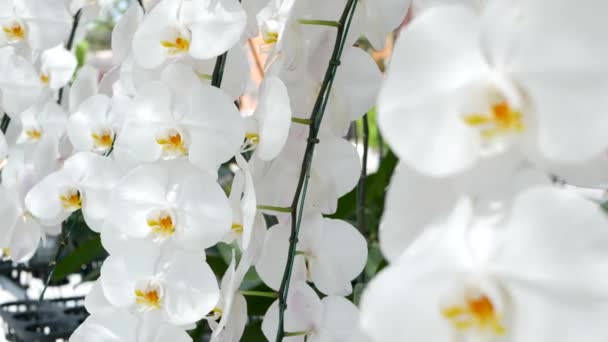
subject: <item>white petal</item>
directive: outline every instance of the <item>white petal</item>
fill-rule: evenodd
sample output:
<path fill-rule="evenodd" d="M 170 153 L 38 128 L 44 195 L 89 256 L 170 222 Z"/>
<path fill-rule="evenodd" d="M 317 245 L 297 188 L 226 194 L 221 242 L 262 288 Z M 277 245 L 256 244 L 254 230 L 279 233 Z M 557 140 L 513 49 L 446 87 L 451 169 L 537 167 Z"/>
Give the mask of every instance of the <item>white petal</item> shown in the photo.
<path fill-rule="evenodd" d="M 247 20 L 247 16 L 240 3 L 236 0 L 208 0 L 194 2 L 194 12 L 192 21 L 189 26 L 192 33 L 192 39 L 190 49 L 190 53 L 193 57 L 201 59 L 207 59 L 216 57 L 230 49 L 238 43 L 245 28 Z"/>
<path fill-rule="evenodd" d="M 260 137 L 260 142 L 256 150 L 256 156 L 263 160 L 268 161 L 274 159 L 280 152 L 287 140 L 291 123 L 291 109 L 287 89 L 281 80 L 277 77 L 270 75 L 265 78 L 261 86 L 258 106 L 254 114 L 259 124 L 258 130 Z"/>
<path fill-rule="evenodd" d="M 63 0 L 53 0 L 42 2 L 35 0 L 22 0 L 24 8 L 22 17 L 28 27 L 28 41 L 33 49 L 38 50 L 43 50 L 57 45 L 63 42 L 69 33 L 72 21 L 72 17 L 69 14 Z"/>
<path fill-rule="evenodd" d="M 515 199 L 510 219 L 502 237 L 506 246 L 501 249 L 493 266 L 500 277 L 514 283 L 529 284 L 549 289 L 557 295 L 574 296 L 585 294 L 591 296 L 598 294 L 605 295 L 606 281 L 601 275 L 608 264 L 608 259 L 602 246 L 608 242 L 608 232 L 604 229 L 608 223 L 605 213 L 597 204 L 565 189 L 558 189 L 547 187 L 535 187 L 524 192 Z"/>
<path fill-rule="evenodd" d="M 29 191 L 25 198 L 25 203 L 27 210 L 31 212 L 34 216 L 48 223 L 59 223 L 68 217 L 72 213 L 63 209 L 60 197 L 62 192 L 67 188 L 73 188 L 78 186 L 67 171 L 61 170 L 46 177 Z"/>
<path fill-rule="evenodd" d="M 385 203 L 385 207 L 379 229 L 379 236 L 381 249 L 385 257 L 390 261 L 395 261 L 410 244 L 425 230 L 437 223 L 441 223 L 450 213 L 459 195 L 453 190 L 450 180 L 433 178 L 421 174 L 412 169 L 407 165 L 401 164 L 392 176 Z"/>
<path fill-rule="evenodd" d="M 265 243 L 260 258 L 255 266 L 257 273 L 267 286 L 275 290 L 279 289 L 285 268 L 289 243 L 290 226 L 286 224 L 279 224 L 272 227 L 268 230 Z M 301 281 L 305 281 L 306 277 L 306 268 L 304 262 L 304 258 L 296 256 L 291 279 L 293 284 Z"/>
<path fill-rule="evenodd" d="M 64 86 L 71 80 L 77 65 L 77 61 L 75 55 L 65 49 L 62 44 L 47 50 L 42 53 L 41 60 L 41 72 L 49 78 L 49 86 L 52 90 L 56 90 Z"/>
<path fill-rule="evenodd" d="M 167 266 L 166 271 L 166 280 L 165 284 L 166 294 L 163 304 L 163 309 L 167 316 L 167 319 L 173 324 L 187 324 L 196 322 L 201 319 L 213 309 L 219 299 L 219 289 L 214 273 L 205 261 L 203 256 L 199 253 L 187 253 L 179 251 L 175 251 L 168 256 L 163 256 L 161 263 Z"/>
<path fill-rule="evenodd" d="M 606 98 L 602 96 L 608 89 L 608 81 L 605 76 L 608 71 L 608 65 L 603 56 L 608 56 L 608 46 L 596 43 L 603 40 L 600 31 L 608 29 L 608 24 L 600 13 L 607 8 L 604 2 L 586 1 L 574 7 L 570 2 L 561 0 L 556 2 L 538 1 L 521 4 L 525 19 L 522 23 L 522 33 L 510 67 L 531 103 L 530 111 L 538 117 L 538 142 L 541 152 L 547 157 L 556 161 L 570 162 L 586 160 L 598 154 L 608 146 L 608 139 L 603 133 L 608 127 L 608 121 L 603 113 L 608 105 Z M 566 18 L 571 23 L 577 26 L 577 30 L 567 30 L 561 24 Z M 547 17 L 544 11 L 547 5 L 551 6 L 553 15 Z M 576 147 L 568 142 L 576 141 Z"/>
<path fill-rule="evenodd" d="M 142 21 L 144 13 L 140 5 L 134 1 L 114 27 L 111 40 L 113 56 L 114 61 L 119 63 L 123 61 L 131 51 L 132 40 L 138 27 Z"/>
<path fill-rule="evenodd" d="M 346 97 L 348 102 L 349 110 L 346 114 L 350 121 L 358 119 L 366 113 L 372 108 L 377 97 L 382 79 L 382 75 L 376 63 L 367 52 L 359 48 L 351 47 L 345 49 L 342 59 L 342 64 L 338 70 L 335 81 L 335 85 Z"/>
<path fill-rule="evenodd" d="M 321 302 L 323 306 L 323 325 L 320 333 L 336 340 L 348 340 L 348 338 L 352 336 L 353 330 L 359 323 L 359 312 L 356 306 L 351 302 L 345 298 L 337 296 L 329 296 L 324 298 Z M 318 339 L 320 341 L 326 339 Z"/>
<path fill-rule="evenodd" d="M 204 169 L 215 173 L 220 164 L 232 158 L 239 150 L 244 138 L 244 125 L 242 117 L 236 107 L 228 96 L 218 88 L 203 85 L 198 90 L 198 95 L 192 99 L 193 103 L 193 111 L 185 114 L 181 122 L 192 128 L 192 141 L 189 157 L 192 163 Z"/>
<path fill-rule="evenodd" d="M 72 144 L 77 151 L 93 151 L 95 147 L 92 135 L 98 129 L 104 129 L 108 128 L 106 116 L 110 106 L 110 98 L 105 95 L 99 94 L 90 97 L 85 100 L 78 106 L 76 111 L 69 119 L 67 131 L 68 136 Z"/>
<path fill-rule="evenodd" d="M 118 342 L 137 341 L 136 329 L 138 321 L 135 316 L 125 310 L 116 310 L 111 312 L 89 316 L 74 332 L 70 338 L 71 342 Z"/>
<path fill-rule="evenodd" d="M 379 123 L 382 132 L 400 158 L 420 172 L 438 176 L 452 174 L 468 167 L 477 159 L 479 152 L 480 136 L 478 132 L 465 125 L 458 110 L 465 94 L 482 79 L 486 69 L 478 43 L 479 20 L 474 12 L 457 6 L 447 6 L 426 11 L 403 31 L 397 43 L 386 81 L 381 92 L 378 103 Z"/>
<path fill-rule="evenodd" d="M 111 223 L 122 232 L 132 237 L 141 238 L 146 236 L 150 233 L 150 228 L 147 223 L 147 216 L 150 210 L 162 208 L 167 203 L 166 196 L 167 189 L 170 185 L 169 180 L 169 169 L 166 164 L 160 163 L 153 164 L 145 164 L 134 169 L 125 175 L 115 187 L 110 197 L 110 208 L 108 209 L 112 214 L 107 218 Z"/>
<path fill-rule="evenodd" d="M 316 287 L 322 292 L 329 295 L 333 295 L 348 296 L 352 291 L 351 282 L 363 269 L 367 260 L 367 244 L 365 238 L 353 226 L 342 220 L 324 219 L 319 240 L 314 241 L 313 252 L 316 257 L 308 261 L 312 279 Z"/>
<path fill-rule="evenodd" d="M 181 2 L 173 1 L 163 1 L 148 12 L 145 18 L 133 36 L 132 47 L 133 56 L 138 65 L 146 69 L 151 69 L 159 66 L 168 58 L 167 53 L 165 48 L 161 45 L 166 29 L 172 25 L 172 20 L 176 20 L 178 8 Z"/>
<path fill-rule="evenodd" d="M 69 109 L 71 113 L 74 113 L 80 104 L 90 97 L 96 94 L 98 90 L 98 79 L 99 71 L 95 68 L 87 64 L 85 64 L 78 72 L 76 77 L 70 88 L 69 99 Z"/>
<path fill-rule="evenodd" d="M 0 80 L 0 89 L 2 92 L 2 107 L 10 116 L 15 117 L 29 107 L 34 104 L 42 89 L 42 84 L 36 71 L 31 63 L 22 57 L 9 53 L 9 49 L 5 49 L 0 54 L 0 74 L 4 76 Z"/>
<path fill-rule="evenodd" d="M 19 214 L 16 201 L 17 199 L 14 193 L 9 190 L 3 186 L 0 186 L 0 215 L 3 219 L 0 225 L 1 236 L 0 239 L 0 246 L 6 248 L 10 242 L 10 238 L 13 234 L 13 231 L 17 222 Z"/>
<path fill-rule="evenodd" d="M 131 240 L 128 248 L 124 248 L 117 253 L 109 256 L 104 262 L 101 268 L 100 282 L 105 296 L 110 303 L 116 307 L 129 307 L 135 304 L 135 293 L 137 281 L 147 280 L 155 274 L 155 267 L 160 253 L 157 246 L 143 240 Z"/>
<path fill-rule="evenodd" d="M 105 296 L 100 282 L 96 281 L 91 288 L 90 292 L 86 295 L 84 304 L 87 311 L 88 312 L 93 315 L 97 314 L 101 314 L 105 312 L 109 312 L 113 310 L 112 304 L 107 300 Z"/>
<path fill-rule="evenodd" d="M 179 236 L 176 236 L 177 241 L 182 247 L 193 250 L 197 250 L 210 247 L 219 242 L 230 230 L 232 222 L 232 212 L 227 198 L 224 192 L 214 179 L 201 172 L 201 173 L 183 180 L 181 184 L 181 188 L 177 195 L 177 203 L 179 204 L 178 215 L 178 224 L 183 230 Z"/>

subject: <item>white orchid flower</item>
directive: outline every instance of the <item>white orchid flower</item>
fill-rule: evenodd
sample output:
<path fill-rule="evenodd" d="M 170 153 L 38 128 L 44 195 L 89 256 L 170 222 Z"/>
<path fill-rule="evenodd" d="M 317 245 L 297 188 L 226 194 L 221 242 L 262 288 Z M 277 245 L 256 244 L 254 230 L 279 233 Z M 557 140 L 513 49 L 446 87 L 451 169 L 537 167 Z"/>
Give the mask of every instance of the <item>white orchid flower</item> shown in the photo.
<path fill-rule="evenodd" d="M 114 27 L 112 34 L 112 38 L 111 43 L 113 55 L 113 60 L 118 63 L 125 61 L 132 53 L 132 44 L 133 38 L 144 17 L 144 13 L 142 8 L 137 2 L 133 2 L 122 17 L 119 20 Z"/>
<path fill-rule="evenodd" d="M 411 4 L 413 0 L 363 0 L 358 3 L 353 20 L 352 27 L 349 33 L 350 39 L 353 43 L 361 36 L 365 36 L 375 49 L 380 50 L 384 48 L 389 33 L 398 28 L 405 19 Z"/>
<path fill-rule="evenodd" d="M 607 281 L 603 275 L 608 259 L 604 246 L 608 242 L 607 217 L 599 205 L 565 189 L 546 187 L 536 187 L 524 191 L 516 198 L 507 220 L 496 221 L 495 217 L 473 216 L 471 202 L 466 199 L 459 201 L 441 230 L 429 231 L 394 263 L 371 282 L 362 299 L 362 325 L 373 341 L 423 340 L 434 341 L 579 341 L 582 335 L 586 341 L 604 341 L 607 335 L 600 322 L 607 311 Z"/>
<path fill-rule="evenodd" d="M 81 152 L 74 155 L 64 162 L 63 168 L 47 176 L 30 190 L 25 198 L 26 209 L 36 218 L 47 224 L 57 224 L 66 219 L 74 212 L 81 208 L 86 224 L 95 231 L 101 231 L 101 226 L 106 215 L 107 211 L 109 193 L 118 180 L 122 172 L 121 167 L 111 159 L 89 152 Z"/>
<path fill-rule="evenodd" d="M 243 119 L 229 97 L 219 89 L 211 86 L 202 85 L 194 73 L 183 68 L 168 68 L 162 75 L 163 82 L 155 81 L 147 83 L 140 87 L 134 101 L 133 112 L 126 118 L 124 126 L 116 141 L 114 155 L 142 162 L 164 159 L 188 158 L 192 163 L 211 173 L 215 174 L 220 164 L 230 159 L 238 152 L 244 138 Z"/>
<path fill-rule="evenodd" d="M 18 115 L 39 100 L 49 96 L 55 91 L 66 85 L 71 79 L 77 64 L 76 57 L 60 45 L 43 52 L 39 60 L 32 62 L 21 56 L 11 53 L 11 49 L 0 49 L 0 71 L 3 77 L 0 83 L 0 90 L 2 94 L 2 105 L 5 111 L 13 117 Z"/>
<path fill-rule="evenodd" d="M 232 220 L 229 202 L 221 187 L 210 176 L 187 162 L 160 162 L 142 165 L 130 171 L 117 183 L 109 199 L 110 214 L 106 220 L 106 227 L 110 227 L 107 235 L 111 236 L 119 232 L 131 239 L 143 239 L 153 242 L 158 246 L 169 244 L 174 248 L 178 248 L 196 251 L 213 246 L 223 238 L 230 230 Z M 105 244 L 106 235 L 102 236 Z"/>
<path fill-rule="evenodd" d="M 310 176 L 310 182 L 307 193 L 306 202 L 307 206 L 318 208 L 322 213 L 330 214 L 336 211 L 338 198 L 352 190 L 357 183 L 361 168 L 361 162 L 355 147 L 348 141 L 334 137 L 330 134 L 321 134 L 313 159 Z M 250 163 L 255 184 L 258 204 L 268 206 L 289 207 L 292 202 L 298 178 L 300 174 L 300 164 L 303 158 L 308 133 L 306 127 L 299 125 L 292 125 L 287 142 L 280 154 L 273 160 L 269 162 L 264 162 L 254 157 Z M 277 186 L 281 187 L 282 191 L 276 191 Z M 276 212 L 267 212 L 271 214 L 276 214 Z"/>
<path fill-rule="evenodd" d="M 608 127 L 608 121 L 603 113 L 607 105 L 606 98 L 597 95 L 608 91 L 608 83 L 601 77 L 608 69 L 603 57 L 607 50 L 600 33 L 608 24 L 601 15 L 603 3 L 591 0 L 575 5 L 566 1 L 552 2 L 537 0 L 516 3 L 501 1 L 490 2 L 480 16 L 466 6 L 438 6 L 424 12 L 403 30 L 396 46 L 389 72 L 378 102 L 380 128 L 402 161 L 423 173 L 434 176 L 452 175 L 468 169 L 485 157 L 494 156 L 510 149 L 519 149 L 526 156 L 539 152 L 542 157 L 557 162 L 582 162 L 602 153 L 608 144 L 605 132 Z M 578 29 L 573 31 L 561 24 L 566 20 Z M 546 16 L 547 5 L 553 8 L 551 16 Z"/>
<path fill-rule="evenodd" d="M 31 49 L 39 51 L 50 48 L 63 42 L 70 30 L 72 19 L 68 12 L 63 0 L 50 0 L 46 1 L 30 0 L 5 0 L 0 3 L 0 47 L 8 45 L 18 45 L 27 44 Z"/>
<path fill-rule="evenodd" d="M 338 136 L 344 136 L 351 122 L 363 116 L 373 105 L 382 80 L 382 75 L 377 65 L 368 53 L 358 47 L 345 47 L 337 73 L 333 82 L 334 86 L 332 90 L 324 119 L 324 127 L 328 127 Z M 334 42 L 334 37 L 328 33 L 313 41 L 307 47 L 303 61 L 295 67 L 279 63 L 270 70 L 278 75 L 287 87 L 294 117 L 305 119 L 309 119 L 315 104 L 318 93 L 325 76 L 326 66 L 318 63 L 319 55 L 329 60 Z"/>
<path fill-rule="evenodd" d="M 153 313 L 160 313 L 165 321 L 177 325 L 183 325 L 197 322 L 213 309 L 219 298 L 219 290 L 217 281 L 211 269 L 204 260 L 204 254 L 183 251 L 176 249 L 160 249 L 154 244 L 146 240 L 133 240 L 127 248 L 123 248 L 121 253 L 113 253 L 107 258 L 102 267 L 100 279 L 104 294 L 110 303 L 118 308 L 128 309 L 140 314 Z"/>
<path fill-rule="evenodd" d="M 238 43 L 247 23 L 246 13 L 237 0 L 205 0 L 201 1 L 181 0 L 163 0 L 149 12 L 135 34 L 133 41 L 133 53 L 136 61 L 142 68 L 156 68 L 168 60 L 188 55 L 198 59 L 207 59 L 216 57 L 227 51 Z"/>
<path fill-rule="evenodd" d="M 356 337 L 354 333 L 358 324 L 359 312 L 356 306 L 345 298 L 337 296 L 330 296 L 320 299 L 312 288 L 302 282 L 292 287 L 289 295 L 285 317 L 285 331 L 294 335 L 285 338 L 286 341 L 295 342 L 313 341 L 318 342 L 349 341 Z M 266 312 L 262 325 L 262 330 L 266 338 L 271 341 L 276 339 L 278 323 L 278 301 L 275 301 Z"/>
<path fill-rule="evenodd" d="M 8 257 L 16 262 L 22 262 L 32 257 L 36 251 L 43 236 L 43 232 L 41 227 L 34 217 L 23 207 L 23 202 L 17 189 L 10 189 L 0 185 L 0 214 L 3 219 L 0 225 L 0 246 L 3 256 Z M 59 232 L 54 232 L 55 236 Z M 48 232 L 52 232 L 51 228 Z"/>
<path fill-rule="evenodd" d="M 269 75 L 265 78 L 260 87 L 259 100 L 255 111 L 252 116 L 248 118 L 246 132 L 245 136 L 247 140 L 244 146 L 244 150 L 255 149 L 255 156 L 261 160 L 265 161 L 269 161 L 277 157 L 287 142 L 291 124 L 291 109 L 288 91 L 283 82 L 276 76 Z"/>
<path fill-rule="evenodd" d="M 37 143 L 43 139 L 49 139 L 53 141 L 57 144 L 60 138 L 64 136 L 66 130 L 67 114 L 53 99 L 49 99 L 42 103 L 38 103 L 25 110 L 13 124 L 21 128 L 16 143 L 19 144 L 33 144 Z"/>
<path fill-rule="evenodd" d="M 123 309 L 115 309 L 108 312 L 96 313 L 88 317 L 74 332 L 70 338 L 70 342 L 82 342 L 89 341 L 93 338 L 99 341 L 126 342 L 162 342 L 166 341 L 181 342 L 191 342 L 192 339 L 187 332 L 176 326 L 164 322 L 160 316 L 156 315 L 144 315 L 139 317 L 128 311 Z"/>
<path fill-rule="evenodd" d="M 349 295 L 352 291 L 351 281 L 360 274 L 364 267 L 367 259 L 367 244 L 365 238 L 353 226 L 342 220 L 323 218 L 319 212 L 308 212 L 302 219 L 298 241 L 296 247 L 297 261 L 294 267 L 294 278 L 313 282 L 318 290 L 329 295 Z M 270 288 L 279 289 L 287 258 L 291 228 L 290 222 L 281 222 L 269 229 L 266 240 L 264 249 L 256 265 L 256 269 L 260 277 Z"/>
<path fill-rule="evenodd" d="M 460 197 L 468 195 L 475 198 L 475 212 L 481 214 L 502 212 L 508 209 L 519 192 L 531 186 L 551 184 L 549 177 L 541 171 L 524 165 L 518 165 L 512 161 L 522 156 L 516 154 L 511 156 L 504 154 L 493 158 L 484 160 L 473 169 L 457 177 L 437 178 L 424 175 L 405 164 L 401 163 L 394 172 L 386 196 L 384 210 L 379 228 L 380 247 L 386 259 L 390 261 L 396 260 L 418 236 L 427 230 L 439 229 L 450 214 L 453 207 Z M 489 173 L 493 177 L 486 177 Z"/>
<path fill-rule="evenodd" d="M 213 332 L 211 337 L 211 341 L 216 342 L 222 342 L 237 341 L 241 339 L 248 319 L 247 310 L 247 302 L 240 290 L 240 286 L 251 267 L 257 261 L 264 246 L 266 234 L 266 225 L 263 215 L 256 215 L 250 244 L 246 250 L 244 250 L 237 267 L 235 269 L 235 259 L 233 258 L 229 266 L 222 279 L 220 290 L 221 295 L 219 300 L 211 315 L 206 318 Z"/>
<path fill-rule="evenodd" d="M 229 243 L 235 240 L 237 241 L 242 250 L 247 250 L 252 237 L 257 209 L 257 204 L 254 183 L 247 161 L 239 154 L 235 156 L 239 169 L 235 173 L 229 197 L 229 200 L 232 211 L 232 226 L 227 238 L 223 241 Z"/>
<path fill-rule="evenodd" d="M 131 100 L 127 97 L 119 96 L 115 96 L 111 98 L 102 94 L 98 94 L 90 97 L 79 105 L 76 110 L 70 117 L 67 126 L 67 133 L 70 140 L 76 151 L 89 151 L 104 154 L 108 153 L 113 146 L 116 136 L 119 135 L 126 116 L 128 112 L 132 107 Z"/>

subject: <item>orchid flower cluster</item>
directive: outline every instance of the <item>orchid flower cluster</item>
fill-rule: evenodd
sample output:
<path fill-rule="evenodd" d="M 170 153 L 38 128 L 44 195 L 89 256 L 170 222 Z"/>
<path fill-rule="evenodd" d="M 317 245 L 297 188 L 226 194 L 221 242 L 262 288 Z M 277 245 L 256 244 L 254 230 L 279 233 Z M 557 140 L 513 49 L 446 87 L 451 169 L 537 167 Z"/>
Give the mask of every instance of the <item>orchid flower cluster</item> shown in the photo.
<path fill-rule="evenodd" d="M 401 31 L 378 102 L 380 128 L 401 162 L 391 181 L 380 229 L 380 245 L 390 265 L 368 285 L 361 303 L 363 330 L 375 341 L 605 341 L 608 333 L 601 321 L 608 309 L 608 285 L 605 271 L 608 264 L 608 217 L 597 202 L 560 183 L 601 189 L 606 183 L 605 163 L 608 144 L 606 105 L 608 90 L 608 42 L 603 35 L 608 29 L 608 23 L 603 17 L 606 2 L 589 0 L 576 2 L 535 0 L 517 1 L 490 0 L 485 2 L 467 1 L 419 2 L 415 8 L 413 20 Z"/>
<path fill-rule="evenodd" d="M 608 99 L 608 43 L 602 35 L 608 31 L 608 4 L 600 0 L 484 0 L 134 0 L 112 30 L 113 68 L 104 73 L 76 59 L 72 51 L 80 27 L 113 4 L 108 0 L 0 0 L 0 107 L 4 113 L 0 138 L 0 245 L 3 257 L 25 263 L 48 237 L 69 233 L 81 218 L 99 236 L 108 255 L 84 304 L 90 315 L 73 334 L 70 341 L 193 341 L 188 332 L 203 324 L 209 325 L 211 342 L 240 341 L 250 318 L 247 295 L 276 298 L 262 318 L 261 331 L 269 341 L 468 341 L 606 341 L 608 333 L 601 321 L 608 311 L 608 218 L 600 205 L 569 186 L 600 188 L 608 182 Z M 365 171 L 356 146 L 345 137 L 354 123 L 376 106 L 380 131 L 400 161 L 389 186 L 379 230 L 379 247 L 390 264 L 366 285 L 359 308 L 352 302 L 353 284 L 368 264 L 368 237 L 346 220 L 330 218 L 338 209 L 338 200 L 356 187 Z M 249 42 L 259 35 L 266 58 L 254 112 L 241 113 L 240 98 L 251 88 Z M 405 21 L 410 20 L 398 34 L 386 76 L 360 43 L 362 39 L 375 49 L 383 49 L 388 35 Z M 219 280 L 207 261 L 206 251 L 221 243 L 232 245 L 232 260 Z M 272 292 L 247 291 L 242 285 L 252 269 Z M 231 169 L 231 181 L 222 182 L 217 171 Z"/>
<path fill-rule="evenodd" d="M 85 303 L 90 316 L 72 335 L 71 341 L 190 341 L 187 331 L 206 319 L 214 341 L 239 341 L 248 320 L 246 292 L 239 290 L 244 277 L 253 266 L 267 287 L 279 291 L 264 318 L 261 330 L 270 341 L 281 335 L 291 339 L 346 340 L 357 335 L 358 308 L 345 297 L 353 293 L 351 282 L 363 269 L 367 259 L 367 242 L 351 223 L 322 216 L 336 212 L 338 199 L 356 186 L 362 166 L 355 146 L 343 138 L 352 123 L 372 108 L 383 76 L 370 54 L 353 45 L 363 35 L 382 48 L 387 34 L 399 25 L 409 9 L 407 1 L 357 1 L 193 0 L 167 0 L 132 3 L 112 31 L 112 49 L 115 66 L 99 79 L 100 71 L 87 64 L 80 65 L 71 51 L 77 28 L 109 5 L 112 1 L 2 0 L 0 10 L 1 107 L 4 112 L 0 150 L 3 160 L 0 209 L 2 214 L 0 245 L 5 256 L 17 262 L 27 261 L 47 235 L 55 236 L 72 228 L 81 215 L 89 228 L 100 235 L 103 246 L 109 254 Z M 264 38 L 263 51 L 268 58 L 254 113 L 242 115 L 235 104 L 250 82 L 247 40 L 259 34 Z M 312 128 L 319 135 L 313 142 L 317 151 L 308 166 L 306 199 L 299 205 L 297 243 L 290 236 L 294 198 Z M 233 243 L 238 249 L 220 283 L 206 261 L 205 250 L 221 242 Z M 324 73 L 328 65 L 338 71 L 331 78 L 333 92 L 326 94 L 323 125 L 313 128 L 315 104 L 320 88 L 329 88 Z M 218 182 L 218 168 L 229 165 L 235 173 L 228 196 Z M 273 216 L 276 223 L 267 228 L 266 217 Z M 288 263 L 291 248 L 296 258 Z M 292 286 L 289 294 L 281 282 Z M 283 281 L 287 266 L 290 275 Z"/>

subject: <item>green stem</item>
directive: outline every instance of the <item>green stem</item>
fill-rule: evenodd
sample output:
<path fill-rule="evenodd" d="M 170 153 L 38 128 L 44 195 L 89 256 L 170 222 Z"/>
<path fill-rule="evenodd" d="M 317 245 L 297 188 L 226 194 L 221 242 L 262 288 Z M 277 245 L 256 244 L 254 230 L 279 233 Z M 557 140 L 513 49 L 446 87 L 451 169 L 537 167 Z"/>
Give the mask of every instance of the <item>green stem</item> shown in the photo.
<path fill-rule="evenodd" d="M 369 142 L 369 121 L 368 116 L 366 113 L 361 120 L 362 124 L 363 156 L 362 154 L 362 167 L 356 193 L 357 205 L 357 221 L 359 230 L 364 236 L 368 236 L 368 230 L 366 216 L 366 205 L 365 201 L 366 197 L 367 162 L 368 158 Z M 365 280 L 365 272 L 361 272 L 358 281 L 364 284 Z"/>
<path fill-rule="evenodd" d="M 0 125 L 0 131 L 1 129 L 2 133 L 6 133 L 7 130 L 10 123 L 11 119 L 8 115 L 9 114 L 4 113 Z"/>
<path fill-rule="evenodd" d="M 295 123 L 306 125 L 309 125 L 313 122 L 309 119 L 298 118 L 292 117 L 291 120 L 294 124 Z"/>
<path fill-rule="evenodd" d="M 256 297 L 279 298 L 278 297 L 278 293 L 274 292 L 254 291 L 240 291 L 241 294 L 245 296 Z"/>
<path fill-rule="evenodd" d="M 292 209 L 289 207 L 283 207 L 264 205 L 257 205 L 257 209 L 262 210 L 273 211 L 285 213 L 291 213 Z"/>
<path fill-rule="evenodd" d="M 52 278 L 54 274 L 59 260 L 65 248 L 68 244 L 72 233 L 78 220 L 78 213 L 81 211 L 79 210 L 71 214 L 71 216 L 66 220 L 62 226 L 62 232 L 59 238 L 59 245 L 56 251 L 56 253 L 53 259 L 49 264 L 51 268 L 46 280 L 42 291 L 39 297 L 39 302 L 42 302 L 44 300 L 44 296 L 50 284 Z"/>
<path fill-rule="evenodd" d="M 334 49 L 326 71 L 325 76 L 310 117 L 311 122 L 309 132 L 306 149 L 304 155 L 299 179 L 291 207 L 291 230 L 287 260 L 279 292 L 279 318 L 276 342 L 281 342 L 285 336 L 290 336 L 285 332 L 284 321 L 284 317 L 287 306 L 287 301 L 292 271 L 296 254 L 296 248 L 308 184 L 310 177 L 310 172 L 315 146 L 319 142 L 318 135 L 324 114 L 330 95 L 334 80 L 346 42 L 347 36 L 357 4 L 357 0 L 348 0 L 339 22 Z"/>
<path fill-rule="evenodd" d="M 359 182 L 357 188 L 357 220 L 359 229 L 365 237 L 367 230 L 367 224 L 365 215 L 366 213 L 365 207 L 366 189 L 367 165 L 369 145 L 369 121 L 368 116 L 369 115 L 365 114 L 362 119 L 362 136 L 363 144 L 362 167 Z"/>
<path fill-rule="evenodd" d="M 305 331 L 296 331 L 294 332 L 286 332 L 284 333 L 285 337 L 300 336 L 308 335 L 306 334 L 309 332 Z"/>
<path fill-rule="evenodd" d="M 225 52 L 225 53 L 217 57 L 215 66 L 213 72 L 211 81 L 211 85 L 215 87 L 220 88 L 222 83 L 223 76 L 225 64 L 227 59 L 227 52 Z"/>
<path fill-rule="evenodd" d="M 82 12 L 82 10 L 78 10 L 74 16 L 73 19 L 72 26 L 68 40 L 65 46 L 66 50 L 71 51 L 74 41 L 75 38 L 75 34 L 79 24 Z M 57 104 L 61 105 L 65 88 L 66 87 L 62 87 L 59 91 L 58 93 Z"/>
<path fill-rule="evenodd" d="M 300 19 L 299 18 L 298 23 L 305 25 L 310 25 L 323 26 L 334 27 L 338 28 L 342 26 L 342 23 L 336 21 L 320 20 L 316 20 Z"/>

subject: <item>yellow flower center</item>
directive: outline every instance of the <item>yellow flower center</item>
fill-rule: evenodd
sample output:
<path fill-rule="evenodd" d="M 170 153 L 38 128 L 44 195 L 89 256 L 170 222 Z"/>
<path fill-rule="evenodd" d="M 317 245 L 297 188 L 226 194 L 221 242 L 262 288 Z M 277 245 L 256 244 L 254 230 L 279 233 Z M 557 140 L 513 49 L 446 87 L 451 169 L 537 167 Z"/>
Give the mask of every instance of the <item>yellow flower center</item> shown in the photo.
<path fill-rule="evenodd" d="M 161 297 L 159 293 L 158 289 L 154 288 L 150 289 L 141 290 L 139 289 L 135 290 L 136 303 L 142 306 L 146 309 L 161 309 Z"/>
<path fill-rule="evenodd" d="M 82 207 L 82 203 L 81 196 L 79 191 L 74 189 L 70 189 L 60 196 L 60 198 L 62 205 L 65 210 L 74 211 L 79 209 Z"/>
<path fill-rule="evenodd" d="M 183 155 L 187 154 L 187 148 L 185 147 L 185 143 L 181 134 L 177 131 L 173 131 L 163 137 L 156 137 L 156 143 L 162 146 L 163 151 L 171 155 Z"/>
<path fill-rule="evenodd" d="M 524 131 L 524 126 L 521 113 L 512 109 L 507 102 L 503 101 L 503 102 L 493 105 L 489 115 L 483 114 L 473 114 L 465 116 L 464 119 L 465 123 L 471 126 L 481 128 L 481 136 L 484 138 L 492 138 L 499 134 L 511 132 L 520 133 Z"/>
<path fill-rule="evenodd" d="M 26 130 L 26 132 L 25 132 L 28 138 L 32 141 L 38 141 L 40 140 L 42 135 L 42 131 L 38 129 L 29 129 L 31 130 Z"/>
<path fill-rule="evenodd" d="M 168 50 L 169 54 L 175 55 L 176 54 L 187 52 L 189 51 L 190 43 L 190 41 L 186 38 L 179 36 L 172 41 L 170 41 L 164 40 L 160 42 L 161 45 Z"/>
<path fill-rule="evenodd" d="M 10 248 L 3 248 L 1 249 L 2 253 L 0 259 L 10 259 L 11 255 L 11 253 Z"/>
<path fill-rule="evenodd" d="M 100 132 L 92 133 L 93 142 L 95 149 L 102 150 L 107 150 L 111 148 L 113 144 L 114 138 L 112 131 L 110 130 L 105 129 Z"/>
<path fill-rule="evenodd" d="M 267 44 L 272 44 L 276 43 L 279 39 L 279 33 L 277 32 L 264 32 L 263 37 L 264 42 Z"/>
<path fill-rule="evenodd" d="M 4 26 L 3 25 L 2 30 L 6 36 L 9 41 L 20 41 L 24 39 L 25 37 L 25 31 L 23 27 L 18 23 L 13 23 L 12 25 L 8 26 Z"/>
<path fill-rule="evenodd" d="M 243 232 L 243 225 L 239 223 L 233 223 L 231 227 L 231 230 L 238 235 L 241 235 Z"/>
<path fill-rule="evenodd" d="M 175 232 L 175 225 L 172 216 L 166 211 L 161 210 L 151 217 L 147 219 L 147 224 L 152 230 L 154 234 L 164 237 L 172 236 Z"/>
<path fill-rule="evenodd" d="M 48 85 L 50 80 L 50 76 L 46 74 L 42 73 L 40 76 L 40 80 L 42 84 Z"/>
<path fill-rule="evenodd" d="M 245 135 L 246 139 L 250 141 L 253 144 L 258 144 L 260 139 L 259 135 L 256 133 L 246 133 Z"/>
<path fill-rule="evenodd" d="M 495 310 L 494 306 L 490 299 L 483 295 L 474 299 L 467 299 L 465 304 L 461 306 L 451 306 L 443 309 L 442 312 L 443 317 L 450 321 L 456 330 L 467 331 L 475 327 L 478 330 L 489 330 L 497 335 L 504 335 L 506 331 L 499 316 Z"/>

